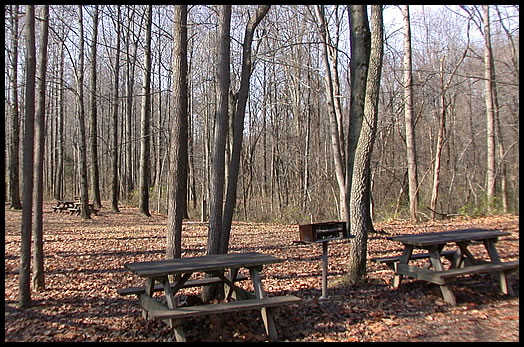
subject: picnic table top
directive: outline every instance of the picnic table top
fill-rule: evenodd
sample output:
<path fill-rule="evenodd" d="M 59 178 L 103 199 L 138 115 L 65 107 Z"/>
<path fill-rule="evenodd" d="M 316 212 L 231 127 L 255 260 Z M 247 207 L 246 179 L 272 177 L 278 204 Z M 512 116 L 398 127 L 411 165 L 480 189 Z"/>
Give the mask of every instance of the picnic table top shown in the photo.
<path fill-rule="evenodd" d="M 246 252 L 244 253 L 236 253 L 209 255 L 196 257 L 180 258 L 156 261 L 129 263 L 123 264 L 127 269 L 142 277 L 158 277 L 162 276 L 194 272 L 209 272 L 221 270 L 228 268 L 251 267 L 255 267 L 273 263 L 282 262 L 282 259 L 272 256 L 256 252 Z"/>
<path fill-rule="evenodd" d="M 477 228 L 471 228 L 467 229 L 451 230 L 450 231 L 426 233 L 412 234 L 400 235 L 388 237 L 391 240 L 400 242 L 407 245 L 419 246 L 420 247 L 444 244 L 450 242 L 458 242 L 480 240 L 484 240 L 493 238 L 497 238 L 501 236 L 510 235 L 510 232 L 502 232 L 498 230 L 493 230 Z"/>

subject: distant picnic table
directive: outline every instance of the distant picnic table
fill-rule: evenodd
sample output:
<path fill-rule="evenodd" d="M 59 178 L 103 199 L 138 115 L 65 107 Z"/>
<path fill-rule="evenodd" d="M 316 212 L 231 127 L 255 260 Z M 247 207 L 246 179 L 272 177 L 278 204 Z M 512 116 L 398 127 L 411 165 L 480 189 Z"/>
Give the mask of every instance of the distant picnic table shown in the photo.
<path fill-rule="evenodd" d="M 223 254 L 145 262 L 125 263 L 125 268 L 145 279 L 145 286 L 119 289 L 118 294 L 123 295 L 134 294 L 138 296 L 142 310 L 142 316 L 147 319 L 158 319 L 173 327 L 177 341 L 185 341 L 185 337 L 181 323 L 181 319 L 205 315 L 254 309 L 260 309 L 266 332 L 273 341 L 277 340 L 278 336 L 273 319 L 272 309 L 282 305 L 297 303 L 302 299 L 292 295 L 288 295 L 268 297 L 265 292 L 260 277 L 260 272 L 264 265 L 283 261 L 276 257 L 255 252 Z M 225 291 L 226 301 L 231 299 L 235 293 L 235 300 L 224 303 L 199 305 L 184 307 L 176 307 L 175 295 L 182 288 L 210 285 L 223 283 Z M 253 294 L 235 285 L 239 281 L 248 279 L 238 275 L 240 268 L 248 268 L 255 293 Z M 163 291 L 167 305 L 162 304 L 153 298 L 154 291 Z M 213 276 L 199 279 L 188 280 L 195 273 L 205 273 Z M 169 275 L 179 279 L 170 284 Z"/>
<path fill-rule="evenodd" d="M 395 273 L 392 284 L 396 289 L 400 284 L 402 276 L 406 276 L 431 282 L 439 285 L 444 299 L 452 305 L 456 307 L 456 298 L 447 283 L 459 276 L 480 273 L 498 273 L 501 291 L 514 297 L 514 292 L 507 278 L 507 274 L 518 269 L 519 265 L 519 260 L 507 262 L 502 262 L 496 249 L 495 244 L 500 236 L 511 235 L 507 232 L 475 228 L 464 229 L 429 233 L 410 234 L 393 236 L 387 238 L 402 243 L 404 247 L 402 255 L 376 258 L 371 259 L 378 263 L 384 263 L 393 269 Z M 491 261 L 477 260 L 468 249 L 470 245 L 479 242 L 484 245 Z M 422 267 L 408 264 L 410 260 L 422 259 L 429 258 L 429 262 Z M 449 268 L 445 269 L 441 260 L 442 256 L 452 261 Z M 412 254 L 414 249 L 425 249 L 427 253 Z M 455 249 L 442 251 L 447 244 L 455 245 Z"/>
<path fill-rule="evenodd" d="M 69 215 L 74 215 L 72 214 L 80 215 L 81 211 L 81 203 L 79 200 L 71 201 L 67 201 L 58 200 L 57 205 L 53 207 L 53 211 L 56 212 L 60 213 L 63 211 L 69 211 Z M 89 202 L 88 206 L 90 210 L 93 214 L 97 215 L 97 214 L 99 210 L 94 208 L 94 204 L 90 203 Z"/>

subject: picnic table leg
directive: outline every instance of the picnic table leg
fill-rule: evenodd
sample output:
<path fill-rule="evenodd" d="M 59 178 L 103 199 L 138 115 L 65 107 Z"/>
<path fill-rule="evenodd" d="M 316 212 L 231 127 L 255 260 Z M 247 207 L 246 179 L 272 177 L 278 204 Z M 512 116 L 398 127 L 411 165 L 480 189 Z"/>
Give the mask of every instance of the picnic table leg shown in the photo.
<path fill-rule="evenodd" d="M 500 263 L 501 261 L 500 257 L 496 249 L 495 245 L 496 239 L 488 239 L 483 241 L 485 247 L 488 253 L 490 258 L 493 263 Z M 508 294 L 511 296 L 516 296 L 511 286 L 508 281 L 506 272 L 500 271 L 498 274 L 501 292 L 504 294 Z"/>
<path fill-rule="evenodd" d="M 413 246 L 411 245 L 405 245 L 405 249 L 404 247 L 403 253 L 398 263 L 394 263 L 395 270 L 395 274 L 392 283 L 393 288 L 398 288 L 400 284 L 402 277 L 403 276 L 398 273 L 397 266 L 399 264 L 407 264 L 411 255 L 413 250 Z"/>
<path fill-rule="evenodd" d="M 278 341 L 278 336 L 272 314 L 271 309 L 265 307 L 261 309 L 261 313 L 267 335 L 269 336 L 272 341 Z M 263 299 L 265 296 L 265 294 L 261 280 L 258 267 L 253 268 L 249 268 L 251 278 L 254 286 L 255 294 L 257 299 Z"/>
<path fill-rule="evenodd" d="M 438 247 L 433 247 L 430 251 L 430 260 L 435 271 L 444 271 L 443 266 L 441 260 L 439 249 Z M 440 289 L 443 296 L 444 300 L 454 306 L 456 306 L 456 299 L 453 293 L 446 283 L 445 285 L 440 285 Z"/>

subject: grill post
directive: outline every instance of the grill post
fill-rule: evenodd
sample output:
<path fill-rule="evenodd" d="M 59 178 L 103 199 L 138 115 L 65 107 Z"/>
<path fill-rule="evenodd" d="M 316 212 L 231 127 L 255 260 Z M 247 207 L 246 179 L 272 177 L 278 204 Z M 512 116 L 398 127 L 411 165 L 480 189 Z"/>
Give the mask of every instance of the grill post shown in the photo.
<path fill-rule="evenodd" d="M 322 295 L 319 299 L 326 299 L 328 298 L 327 289 L 327 285 L 328 263 L 328 243 L 329 241 L 325 240 L 327 241 L 322 242 L 322 251 L 323 249 L 322 258 Z"/>

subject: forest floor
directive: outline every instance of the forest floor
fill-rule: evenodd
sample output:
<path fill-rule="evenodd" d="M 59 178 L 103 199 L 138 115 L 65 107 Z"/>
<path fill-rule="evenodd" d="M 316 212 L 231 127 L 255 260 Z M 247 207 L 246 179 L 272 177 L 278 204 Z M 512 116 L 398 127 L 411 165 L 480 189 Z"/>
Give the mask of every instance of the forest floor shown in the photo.
<path fill-rule="evenodd" d="M 510 275 L 510 281 L 518 297 L 509 298 L 500 294 L 497 276 L 490 274 L 461 277 L 451 284 L 459 305 L 453 307 L 444 302 L 437 285 L 418 280 L 404 279 L 396 291 L 389 286 L 393 273 L 388 267 L 368 261 L 366 280 L 357 285 L 328 288 L 329 299 L 321 300 L 321 244 L 293 244 L 299 237 L 297 225 L 233 223 L 229 252 L 255 251 L 280 257 L 283 262 L 266 266 L 261 273 L 264 286 L 269 295 L 293 294 L 303 299 L 299 304 L 285 306 L 274 316 L 279 338 L 283 341 L 492 341 L 519 341 L 519 271 Z M 144 285 L 139 278 L 123 268 L 124 263 L 164 259 L 167 216 L 153 213 L 150 218 L 139 215 L 137 208 L 122 208 L 120 213 L 111 213 L 108 202 L 91 221 L 82 221 L 80 217 L 52 212 L 53 202 L 44 204 L 45 291 L 32 293 L 32 308 L 17 309 L 21 211 L 5 210 L 5 341 L 174 341 L 174 333 L 163 322 L 142 320 L 136 296 L 118 296 L 117 288 Z M 391 235 L 438 231 L 475 226 L 506 231 L 512 234 L 500 238 L 497 247 L 503 261 L 519 260 L 519 216 L 507 216 L 480 218 L 459 218 L 415 224 L 398 220 L 375 224 L 376 234 L 370 235 L 368 242 L 368 258 L 401 254 L 401 244 L 386 239 Z M 183 327 L 188 341 L 267 341 L 259 311 L 255 310 L 231 314 L 227 313 L 185 320 Z M 183 227 L 183 257 L 204 255 L 207 237 L 207 224 L 187 221 Z M 343 275 L 347 265 L 348 241 L 329 242 L 329 281 L 335 280 Z M 200 288 L 182 289 L 183 298 L 195 298 Z M 487 259 L 482 245 L 472 245 L 473 254 Z M 250 291 L 250 280 L 239 284 Z"/>

